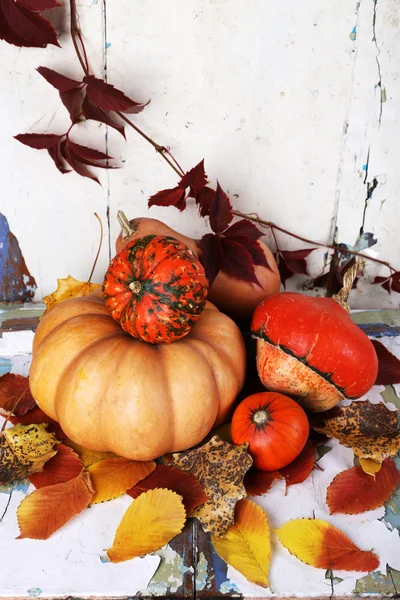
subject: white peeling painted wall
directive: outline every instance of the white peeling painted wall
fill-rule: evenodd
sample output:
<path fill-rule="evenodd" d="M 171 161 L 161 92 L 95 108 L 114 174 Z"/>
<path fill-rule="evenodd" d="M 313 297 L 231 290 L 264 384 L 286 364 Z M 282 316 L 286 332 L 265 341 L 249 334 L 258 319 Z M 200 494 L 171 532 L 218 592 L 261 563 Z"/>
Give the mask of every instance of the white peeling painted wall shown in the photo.
<path fill-rule="evenodd" d="M 302 236 L 331 243 L 337 226 L 337 242 L 355 245 L 362 224 L 365 232 L 372 232 L 379 242 L 371 249 L 400 269 L 399 217 L 400 171 L 398 167 L 400 128 L 400 5 L 398 0 L 340 0 L 328 3 L 324 0 L 246 0 L 160 0 L 80 1 L 78 9 L 93 71 L 138 100 L 152 99 L 150 104 L 134 121 L 159 143 L 168 146 L 185 169 L 204 159 L 211 182 L 217 179 L 230 194 L 237 210 L 256 213 Z M 147 198 L 158 190 L 175 185 L 177 177 L 146 142 L 129 130 L 126 141 L 116 132 L 94 122 L 75 128 L 74 139 L 104 149 L 120 160 L 121 170 L 100 173 L 101 187 L 74 174 L 62 176 L 55 169 L 45 151 L 34 151 L 16 142 L 12 135 L 25 132 L 65 132 L 69 118 L 55 91 L 33 68 L 43 64 L 77 78 L 82 74 L 67 35 L 67 9 L 60 9 L 59 20 L 65 22 L 61 43 L 64 49 L 18 49 L 0 42 L 0 65 L 2 121 L 0 132 L 2 187 L 0 209 L 19 241 L 29 269 L 38 282 L 37 300 L 54 289 L 56 278 L 71 275 L 84 280 L 88 278 L 98 241 L 97 211 L 106 226 L 104 245 L 95 279 L 101 281 L 118 229 L 115 213 L 122 208 L 129 217 L 150 215 L 195 238 L 206 232 L 206 225 L 193 210 L 180 213 L 173 208 L 147 210 Z M 389 295 L 379 287 L 362 284 L 352 296 L 352 307 L 400 307 L 400 295 Z M 323 266 L 323 249 L 312 254 L 311 274 L 317 275 Z M 277 236 L 282 249 L 305 247 L 302 243 L 281 234 Z M 367 279 L 387 274 L 386 268 L 367 264 Z M 366 207 L 368 185 L 376 178 L 378 184 Z M 295 289 L 305 278 L 290 284 Z M 106 227 L 109 210 L 110 230 Z"/>

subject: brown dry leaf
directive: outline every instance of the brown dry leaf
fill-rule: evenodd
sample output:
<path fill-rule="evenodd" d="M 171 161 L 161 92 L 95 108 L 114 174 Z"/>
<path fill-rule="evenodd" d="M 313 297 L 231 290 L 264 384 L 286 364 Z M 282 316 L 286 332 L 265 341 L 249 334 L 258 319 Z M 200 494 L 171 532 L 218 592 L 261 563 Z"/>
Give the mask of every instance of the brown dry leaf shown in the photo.
<path fill-rule="evenodd" d="M 139 481 L 151 473 L 156 468 L 156 463 L 152 461 L 134 461 L 123 458 L 111 458 L 93 464 L 88 468 L 95 492 L 92 500 L 92 504 L 108 501 L 122 495 Z"/>
<path fill-rule="evenodd" d="M 102 452 L 90 450 L 83 447 L 75 443 L 68 439 L 63 443 L 73 449 L 80 458 L 86 468 L 96 463 L 107 459 L 114 458 L 118 458 L 118 456 L 111 452 Z"/>
<path fill-rule="evenodd" d="M 41 424 L 37 425 L 17 425 L 2 432 L 0 436 L 0 486 L 8 482 L 25 478 L 36 472 L 41 471 L 44 465 L 50 458 L 56 454 L 56 450 L 54 447 L 58 442 L 54 435 L 47 431 L 47 424 Z"/>
<path fill-rule="evenodd" d="M 89 282 L 82 282 L 69 275 L 67 278 L 59 279 L 57 280 L 58 284 L 56 291 L 44 297 L 43 300 L 46 305 L 46 310 L 42 316 L 42 317 L 58 304 L 68 299 L 72 298 L 85 296 L 97 289 L 101 287 L 100 284 L 97 284 Z"/>
<path fill-rule="evenodd" d="M 159 549 L 180 533 L 185 523 L 186 515 L 181 497 L 171 490 L 163 489 L 154 489 L 141 494 L 129 507 L 125 513 L 116 532 L 113 545 L 107 552 L 109 559 L 115 563 L 141 556 Z"/>
<path fill-rule="evenodd" d="M 367 400 L 365 401 L 355 401 L 347 406 L 337 407 L 327 412 L 312 415 L 311 426 L 317 431 L 337 439 L 342 445 L 353 449 L 355 455 L 361 458 L 370 459 L 380 463 L 386 458 L 395 456 L 400 449 L 400 436 L 397 411 L 390 411 L 384 403 L 373 404 Z"/>
<path fill-rule="evenodd" d="M 10 414 L 13 413 L 14 415 L 21 416 L 25 414 L 33 408 L 36 407 L 36 403 L 30 392 L 28 378 L 23 376 L 11 373 L 6 373 L 0 377 L 0 413 Z"/>
<path fill-rule="evenodd" d="M 46 539 L 84 509 L 90 503 L 93 493 L 90 477 L 86 471 L 82 471 L 78 476 L 66 482 L 40 488 L 34 491 L 21 502 L 17 510 L 18 523 L 20 530 L 20 538 Z"/>
<path fill-rule="evenodd" d="M 172 465 L 184 471 L 188 471 L 196 476 L 209 500 L 194 510 L 192 516 L 198 518 L 204 530 L 220 537 L 234 521 L 234 512 L 236 503 L 247 496 L 243 481 L 245 474 L 250 468 L 253 461 L 247 451 L 248 443 L 237 446 L 221 440 L 218 436 L 214 436 L 210 441 L 198 448 L 173 455 Z"/>

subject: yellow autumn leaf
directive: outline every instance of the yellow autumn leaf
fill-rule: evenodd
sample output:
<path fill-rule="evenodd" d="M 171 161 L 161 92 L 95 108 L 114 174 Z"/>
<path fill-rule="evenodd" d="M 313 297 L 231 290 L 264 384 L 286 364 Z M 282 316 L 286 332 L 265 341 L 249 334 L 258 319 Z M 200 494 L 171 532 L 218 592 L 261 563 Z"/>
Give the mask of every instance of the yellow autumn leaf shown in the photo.
<path fill-rule="evenodd" d="M 264 587 L 269 587 L 268 574 L 271 552 L 268 519 L 263 509 L 254 502 L 244 498 L 236 504 L 234 524 L 229 527 L 222 537 L 212 536 L 213 547 L 223 560 L 238 570 L 250 581 Z"/>
<path fill-rule="evenodd" d="M 54 447 L 58 442 L 54 435 L 47 431 L 47 424 L 34 424 L 30 425 L 17 425 L 11 428 L 5 429 L 0 435 L 0 486 L 8 482 L 20 479 L 24 479 L 34 473 L 41 471 L 44 465 L 50 458 L 56 454 Z"/>
<path fill-rule="evenodd" d="M 36 490 L 26 497 L 20 504 L 17 510 L 17 516 L 20 533 L 19 538 L 46 539 L 84 509 L 90 502 L 93 492 L 89 474 L 83 470 L 78 476 L 68 481 L 53 485 L 46 486 Z"/>
<path fill-rule="evenodd" d="M 79 445 L 72 441 L 68 439 L 63 441 L 63 443 L 73 449 L 80 458 L 86 468 L 87 467 L 92 466 L 91 465 L 104 460 L 112 458 L 118 458 L 118 456 L 111 452 L 102 452 L 90 450 Z"/>
<path fill-rule="evenodd" d="M 56 291 L 44 297 L 43 300 L 46 305 L 46 310 L 42 317 L 58 304 L 68 299 L 72 298 L 85 296 L 97 289 L 101 287 L 100 284 L 97 284 L 89 282 L 82 282 L 69 275 L 67 278 L 57 280 L 58 285 Z"/>
<path fill-rule="evenodd" d="M 367 474 L 374 476 L 379 472 L 382 466 L 382 463 L 368 458 L 360 458 L 359 460 L 362 470 Z"/>
<path fill-rule="evenodd" d="M 88 467 L 95 492 L 91 503 L 94 504 L 107 501 L 122 495 L 139 481 L 151 473 L 155 468 L 156 464 L 152 461 L 134 461 L 127 459 L 118 457 L 100 461 Z"/>
<path fill-rule="evenodd" d="M 276 532 L 282 544 L 298 559 L 311 566 L 324 569 L 370 572 L 378 568 L 380 560 L 372 551 L 364 551 L 359 548 L 340 530 L 323 520 L 302 518 L 290 521 L 281 526 Z"/>
<path fill-rule="evenodd" d="M 174 537 L 180 533 L 186 520 L 186 515 L 181 496 L 170 490 L 158 488 L 147 491 L 134 500 L 125 513 L 117 530 L 112 547 L 107 552 L 109 558 L 112 562 L 116 563 L 142 556 L 148 553 L 158 550 L 166 544 Z"/>

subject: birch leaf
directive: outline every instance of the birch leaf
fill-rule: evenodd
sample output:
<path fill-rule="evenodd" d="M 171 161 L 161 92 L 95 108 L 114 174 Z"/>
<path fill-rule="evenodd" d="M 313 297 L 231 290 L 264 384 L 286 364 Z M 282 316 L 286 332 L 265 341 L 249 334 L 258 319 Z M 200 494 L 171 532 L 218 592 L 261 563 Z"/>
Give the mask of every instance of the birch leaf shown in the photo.
<path fill-rule="evenodd" d="M 154 489 L 141 494 L 129 507 L 125 513 L 117 530 L 112 547 L 106 552 L 111 562 L 117 563 L 147 554 L 161 548 L 182 531 L 185 522 L 186 515 L 181 497 L 174 492 L 164 489 Z"/>
<path fill-rule="evenodd" d="M 54 435 L 48 432 L 46 423 L 38 425 L 17 425 L 2 432 L 0 436 L 0 486 L 8 482 L 26 478 L 32 474 L 42 470 L 44 465 L 50 458 L 56 454 L 54 447 L 58 442 Z"/>
<path fill-rule="evenodd" d="M 58 444 L 55 448 L 57 453 L 45 463 L 43 471 L 32 474 L 29 478 L 31 483 L 37 488 L 53 485 L 71 480 L 78 476 L 81 472 L 83 468 L 83 464 L 76 453 L 70 448 L 63 444 Z"/>
<path fill-rule="evenodd" d="M 255 503 L 247 499 L 243 499 L 236 504 L 235 513 L 235 521 L 221 537 L 212 536 L 213 547 L 223 560 L 238 570 L 250 581 L 264 587 L 269 587 L 268 574 L 271 552 L 269 529 L 267 516 L 263 509 Z"/>
<path fill-rule="evenodd" d="M 134 461 L 123 458 L 111 458 L 95 463 L 88 467 L 95 492 L 92 501 L 93 504 L 107 501 L 122 495 L 139 481 L 148 475 L 155 469 L 156 465 L 154 461 Z"/>
<path fill-rule="evenodd" d="M 276 532 L 281 542 L 296 558 L 309 565 L 317 568 L 337 570 L 371 572 L 379 567 L 379 558 L 372 551 L 364 551 L 359 548 L 340 530 L 325 521 L 317 519 L 308 519 L 304 518 L 290 521 L 281 526 Z"/>

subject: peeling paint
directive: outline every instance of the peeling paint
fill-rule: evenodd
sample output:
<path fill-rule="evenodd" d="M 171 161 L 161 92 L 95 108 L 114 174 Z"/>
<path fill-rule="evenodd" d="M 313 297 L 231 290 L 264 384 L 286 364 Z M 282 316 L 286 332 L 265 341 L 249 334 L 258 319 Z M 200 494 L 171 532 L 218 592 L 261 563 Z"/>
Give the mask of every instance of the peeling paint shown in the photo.
<path fill-rule="evenodd" d="M 28 590 L 27 589 L 27 594 L 28 592 L 29 596 L 35 598 L 39 596 L 43 593 L 41 589 L 42 588 L 36 587 Z"/>
<path fill-rule="evenodd" d="M 202 591 L 206 586 L 209 578 L 208 575 L 208 562 L 203 552 L 200 553 L 200 558 L 197 564 L 196 583 L 196 591 Z"/>
<path fill-rule="evenodd" d="M 193 571 L 193 568 L 187 567 L 183 564 L 183 558 L 168 545 L 154 554 L 162 558 L 159 566 L 148 586 L 142 595 L 147 596 L 155 595 L 158 596 L 163 596 L 170 593 L 176 593 L 183 583 L 183 574 L 189 570 Z"/>
<path fill-rule="evenodd" d="M 349 38 L 353 41 L 355 41 L 357 36 L 357 28 L 358 27 L 354 26 L 353 29 L 349 35 Z"/>
<path fill-rule="evenodd" d="M 378 572 L 374 572 L 364 577 L 357 580 L 355 589 L 352 592 L 356 594 L 366 594 L 377 593 L 382 595 L 391 596 L 397 595 L 400 591 L 400 572 L 392 568 L 388 565 L 386 565 L 386 574 Z"/>
<path fill-rule="evenodd" d="M 12 367 L 12 364 L 10 359 L 8 358 L 0 357 L 0 375 L 3 375 L 11 371 Z"/>

